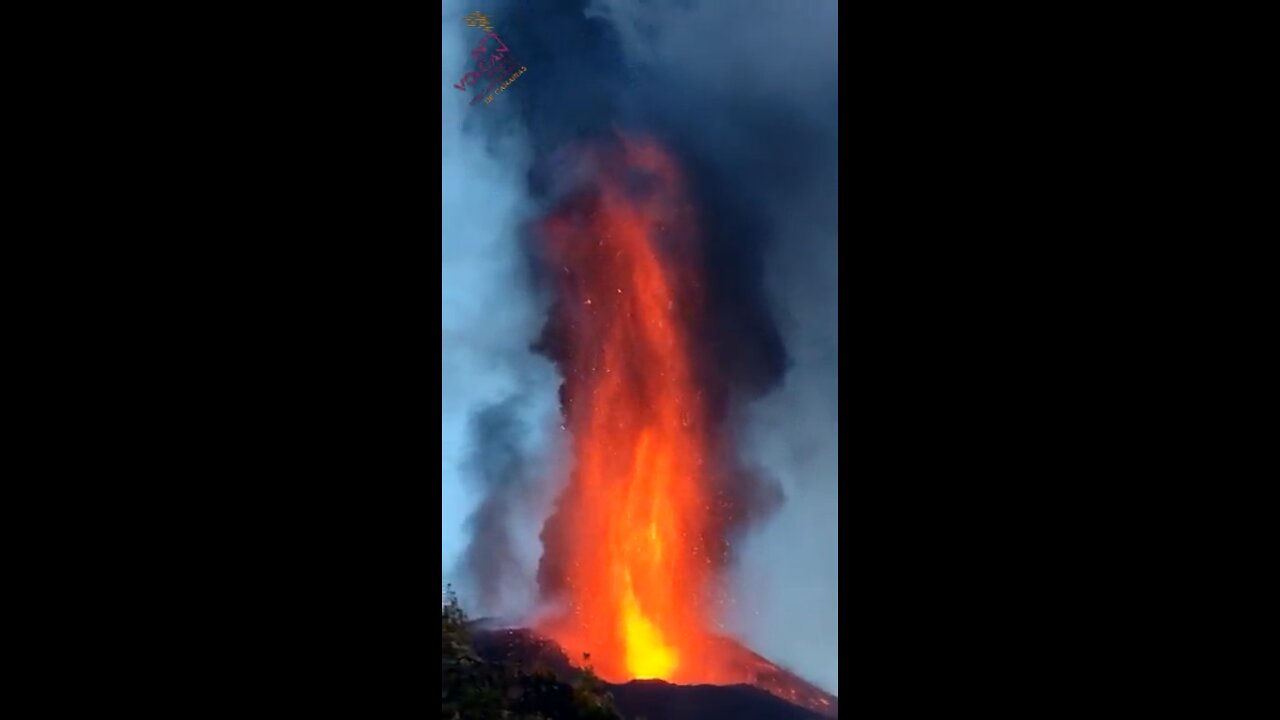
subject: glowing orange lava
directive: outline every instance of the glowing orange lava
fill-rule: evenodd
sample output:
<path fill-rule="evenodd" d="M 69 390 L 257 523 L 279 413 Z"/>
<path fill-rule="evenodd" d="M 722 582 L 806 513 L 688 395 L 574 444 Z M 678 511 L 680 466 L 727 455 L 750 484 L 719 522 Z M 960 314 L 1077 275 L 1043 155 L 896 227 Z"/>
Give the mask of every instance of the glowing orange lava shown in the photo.
<path fill-rule="evenodd" d="M 565 570 L 569 600 L 567 615 L 542 628 L 578 659 L 587 651 L 597 672 L 610 682 L 649 677 L 685 683 L 734 682 L 708 630 L 714 624 L 715 564 L 709 554 L 708 442 L 703 401 L 695 380 L 690 348 L 699 301 L 694 263 L 679 261 L 696 231 L 675 162 L 654 142 L 624 139 L 619 149 L 589 151 L 597 180 L 585 197 L 553 214 L 542 226 L 557 273 L 566 358 L 560 364 L 565 377 L 566 428 L 570 431 L 574 466 L 570 482 L 560 499 L 558 513 L 566 519 Z"/>

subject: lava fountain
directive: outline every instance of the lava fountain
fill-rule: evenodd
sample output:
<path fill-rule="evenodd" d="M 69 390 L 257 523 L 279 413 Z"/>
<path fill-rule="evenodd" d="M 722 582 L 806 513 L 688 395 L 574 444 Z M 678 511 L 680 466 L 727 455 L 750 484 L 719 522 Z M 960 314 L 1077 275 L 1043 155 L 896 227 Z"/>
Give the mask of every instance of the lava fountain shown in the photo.
<path fill-rule="evenodd" d="M 720 594 L 717 572 L 725 549 L 715 530 L 712 450 L 714 440 L 693 360 L 700 304 L 695 220 L 675 161 L 654 141 L 621 138 L 618 143 L 579 149 L 578 160 L 590 167 L 592 182 L 554 210 L 540 226 L 548 264 L 555 271 L 556 303 L 548 336 L 564 378 L 562 403 L 574 461 L 570 479 L 543 533 L 545 551 L 540 576 L 564 599 L 564 613 L 540 627 L 577 659 L 587 652 L 598 675 L 609 681 L 650 678 L 682 683 L 741 682 L 711 631 Z"/>

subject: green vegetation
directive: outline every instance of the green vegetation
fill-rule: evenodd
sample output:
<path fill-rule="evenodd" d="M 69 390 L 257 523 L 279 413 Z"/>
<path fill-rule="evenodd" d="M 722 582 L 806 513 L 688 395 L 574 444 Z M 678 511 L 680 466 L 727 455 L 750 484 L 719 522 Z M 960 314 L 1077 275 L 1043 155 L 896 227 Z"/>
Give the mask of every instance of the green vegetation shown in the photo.
<path fill-rule="evenodd" d="M 467 619 L 452 591 L 447 591 L 442 608 L 442 720 L 621 720 L 602 684 L 588 669 L 581 672 L 572 685 L 561 682 L 549 672 L 529 672 L 524 669 L 486 662 L 475 653 L 466 627 Z"/>

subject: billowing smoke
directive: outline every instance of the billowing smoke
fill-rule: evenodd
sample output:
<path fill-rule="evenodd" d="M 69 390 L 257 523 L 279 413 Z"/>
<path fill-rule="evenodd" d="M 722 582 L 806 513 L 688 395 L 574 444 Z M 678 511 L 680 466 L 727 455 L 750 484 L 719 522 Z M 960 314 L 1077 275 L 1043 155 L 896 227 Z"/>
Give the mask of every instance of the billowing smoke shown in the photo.
<path fill-rule="evenodd" d="M 757 648 L 837 692 L 838 499 L 838 173 L 837 9 L 835 0 L 743 0 L 734 3 L 690 0 L 509 0 L 446 10 L 446 32 L 476 41 L 481 33 L 462 26 L 461 16 L 472 9 L 484 11 L 526 72 L 490 104 L 468 107 L 461 91 L 446 96 L 447 112 L 465 116 L 463 141 L 485 148 L 505 166 L 522 197 L 511 210 L 529 219 L 556 208 L 582 179 L 566 172 L 565 148 L 587 141 L 609 142 L 617 130 L 658 138 L 680 162 L 700 217 L 700 257 L 707 303 L 697 359 L 709 406 L 728 443 L 718 478 L 731 498 L 725 528 L 741 561 L 735 626 Z M 530 391 L 513 387 L 484 405 L 473 425 L 470 472 L 483 488 L 464 562 L 480 593 L 530 569 L 520 547 L 537 541 L 508 529 L 525 522 L 526 496 L 550 480 L 549 473 L 522 469 L 523 451 L 546 452 L 535 443 L 510 440 L 535 417 L 507 398 Z M 501 248 L 527 282 L 506 284 L 492 312 L 520 314 L 519 331 L 510 333 L 500 355 L 518 376 L 521 362 L 545 375 L 545 362 L 530 350 L 539 332 L 529 318 L 546 310 L 548 298 L 530 231 L 513 231 Z M 459 58 L 445 57 L 445 67 L 463 68 L 468 44 L 462 41 Z M 555 359 L 554 340 L 543 335 L 542 350 Z M 750 526 L 758 532 L 736 540 Z"/>
<path fill-rule="evenodd" d="M 478 483 L 481 496 L 480 504 L 466 522 L 471 539 L 464 552 L 462 562 L 469 588 L 483 600 L 481 608 L 500 611 L 512 607 L 513 596 L 518 600 L 526 573 L 513 526 L 514 518 L 527 512 L 533 503 L 536 480 L 531 475 L 540 467 L 528 449 L 530 434 L 522 411 L 524 399 L 517 394 L 483 409 L 474 417 L 470 431 L 475 441 L 466 469 L 469 478 Z"/>

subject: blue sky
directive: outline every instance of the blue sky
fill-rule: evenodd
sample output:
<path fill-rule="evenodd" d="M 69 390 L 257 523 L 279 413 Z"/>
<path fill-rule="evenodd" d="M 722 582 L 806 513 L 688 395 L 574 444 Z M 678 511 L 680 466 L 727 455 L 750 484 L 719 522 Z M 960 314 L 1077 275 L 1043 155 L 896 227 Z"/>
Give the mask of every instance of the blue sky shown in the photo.
<path fill-rule="evenodd" d="M 462 482 L 458 464 L 464 455 L 466 420 L 478 407 L 497 401 L 513 390 L 514 379 L 485 352 L 486 343 L 495 343 L 495 334 L 513 330 L 518 321 L 506 313 L 486 313 L 498 301 L 494 288 L 504 286 L 516 272 L 510 263 L 511 253 L 500 248 L 508 239 L 520 195 L 511 165 L 499 162 L 483 150 L 478 139 L 463 137 L 462 126 L 471 96 L 452 87 L 462 73 L 467 55 L 460 32 L 449 32 L 453 26 L 463 27 L 461 17 L 465 12 L 458 3 L 445 3 L 442 66 L 442 455 L 442 564 L 446 579 L 465 541 L 463 522 L 475 503 Z"/>

